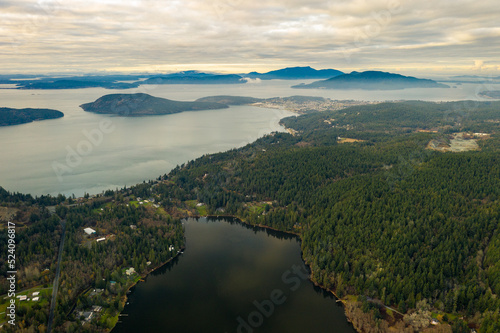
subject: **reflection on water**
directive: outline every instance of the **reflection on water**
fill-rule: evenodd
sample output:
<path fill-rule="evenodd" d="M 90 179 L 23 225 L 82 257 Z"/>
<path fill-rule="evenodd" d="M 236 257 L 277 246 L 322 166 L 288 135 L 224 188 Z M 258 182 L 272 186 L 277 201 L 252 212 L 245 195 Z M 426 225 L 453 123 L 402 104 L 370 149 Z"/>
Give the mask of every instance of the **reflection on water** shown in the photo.
<path fill-rule="evenodd" d="M 140 283 L 133 289 L 120 321 L 112 333 L 145 332 L 234 332 L 323 332 L 354 333 L 353 327 L 346 320 L 342 307 L 331 294 L 313 285 L 306 277 L 310 274 L 301 259 L 300 242 L 296 236 L 244 225 L 232 219 L 214 218 L 201 218 L 185 220 L 187 244 L 184 253 L 171 262 L 149 275 L 144 283 Z"/>

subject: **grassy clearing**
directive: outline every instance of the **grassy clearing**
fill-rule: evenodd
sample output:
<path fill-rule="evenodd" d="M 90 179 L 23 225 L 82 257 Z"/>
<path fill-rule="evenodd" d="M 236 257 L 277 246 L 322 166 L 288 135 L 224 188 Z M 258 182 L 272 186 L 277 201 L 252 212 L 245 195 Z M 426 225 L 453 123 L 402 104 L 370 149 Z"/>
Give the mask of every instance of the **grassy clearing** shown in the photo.
<path fill-rule="evenodd" d="M 196 208 L 196 206 L 198 202 L 197 200 L 188 200 L 184 202 L 189 208 L 194 208 L 192 209 Z"/>
<path fill-rule="evenodd" d="M 208 215 L 208 209 L 206 205 L 204 204 L 200 206 L 198 206 L 199 202 L 196 200 L 189 200 L 184 202 L 186 206 L 190 208 L 195 210 L 197 215 L 204 216 Z"/>
<path fill-rule="evenodd" d="M 266 206 L 268 206 L 268 204 L 264 202 L 255 202 L 251 203 L 248 203 L 247 206 L 248 210 L 253 214 L 257 214 L 259 215 L 265 212 Z"/>
<path fill-rule="evenodd" d="M 17 306 L 21 305 L 30 307 L 36 304 L 40 305 L 42 307 L 47 306 L 49 302 L 51 295 L 52 291 L 52 287 L 44 288 L 39 286 L 16 293 L 16 307 Z M 7 297 L 7 294 L 5 294 L 0 297 L 0 314 L 1 312 L 0 319 L 4 319 L 5 315 L 4 313 L 11 299 Z M 30 300 L 34 297 L 32 296 L 34 292 L 40 292 L 39 296 L 39 301 Z M 22 296 L 24 295 L 31 299 L 24 301 L 18 301 L 17 296 Z"/>
<path fill-rule="evenodd" d="M 206 205 L 204 205 L 202 206 L 196 207 L 196 208 L 198 215 L 203 216 L 204 216 L 208 215 L 208 209 Z"/>

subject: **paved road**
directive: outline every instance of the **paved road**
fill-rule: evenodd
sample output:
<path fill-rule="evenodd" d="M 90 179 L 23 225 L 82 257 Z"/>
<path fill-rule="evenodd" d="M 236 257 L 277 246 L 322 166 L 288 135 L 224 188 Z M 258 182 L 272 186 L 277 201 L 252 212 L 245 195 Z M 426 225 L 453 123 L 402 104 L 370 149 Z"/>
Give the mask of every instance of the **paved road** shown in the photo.
<path fill-rule="evenodd" d="M 58 290 L 60 273 L 61 262 L 64 245 L 65 235 L 65 225 L 66 221 L 62 219 L 61 223 L 62 227 L 62 233 L 61 240 L 59 248 L 58 259 L 55 278 L 54 280 L 52 297 L 50 309 L 49 318 L 47 329 L 47 332 L 50 333 L 52 328 L 52 325 L 54 317 L 54 311 L 55 309 Z"/>

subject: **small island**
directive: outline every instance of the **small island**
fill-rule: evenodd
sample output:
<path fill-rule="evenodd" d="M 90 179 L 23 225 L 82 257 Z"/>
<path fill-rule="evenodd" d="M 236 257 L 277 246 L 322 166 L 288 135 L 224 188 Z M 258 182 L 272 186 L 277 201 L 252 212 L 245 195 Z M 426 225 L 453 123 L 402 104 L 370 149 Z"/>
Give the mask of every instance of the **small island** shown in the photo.
<path fill-rule="evenodd" d="M 243 84 L 247 82 L 241 76 L 234 74 L 228 74 L 226 75 L 222 74 L 218 75 L 201 73 L 192 73 L 190 74 L 180 74 L 164 75 L 160 76 L 152 77 L 140 82 L 141 85 L 150 84 L 156 85 L 163 84 Z"/>
<path fill-rule="evenodd" d="M 162 115 L 178 113 L 186 111 L 195 111 L 221 109 L 228 108 L 228 105 L 210 102 L 201 102 L 197 101 L 191 102 L 177 101 L 156 97 L 142 93 L 134 94 L 111 94 L 103 96 L 93 102 L 80 105 L 83 110 L 101 114 L 112 114 L 122 116 L 139 116 Z"/>
<path fill-rule="evenodd" d="M 483 91 L 479 93 L 479 96 L 485 98 L 496 99 L 500 99 L 500 91 L 498 90 L 494 91 L 490 90 L 486 91 Z"/>
<path fill-rule="evenodd" d="M 354 72 L 333 77 L 329 79 L 318 81 L 308 84 L 303 83 L 298 85 L 292 86 L 292 88 L 305 89 L 338 89 L 347 90 L 352 89 L 375 90 L 397 90 L 411 88 L 450 88 L 448 86 L 429 79 L 423 79 L 391 73 L 378 71 L 366 71 L 364 72 Z"/>
<path fill-rule="evenodd" d="M 61 112 L 56 110 L 48 109 L 35 109 L 31 108 L 19 109 L 2 107 L 0 110 L 0 126 L 4 126 L 17 125 L 37 121 L 49 119 L 55 119 L 63 117 L 65 115 Z"/>

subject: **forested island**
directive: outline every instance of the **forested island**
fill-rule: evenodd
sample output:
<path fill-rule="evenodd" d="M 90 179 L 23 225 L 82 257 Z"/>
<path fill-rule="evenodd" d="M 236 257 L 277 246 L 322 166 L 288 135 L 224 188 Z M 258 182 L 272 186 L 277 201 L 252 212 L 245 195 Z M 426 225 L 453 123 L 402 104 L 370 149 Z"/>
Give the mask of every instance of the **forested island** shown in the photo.
<path fill-rule="evenodd" d="M 163 115 L 177 113 L 185 111 L 191 111 L 208 110 L 228 108 L 228 106 L 220 103 L 208 102 L 198 102 L 200 101 L 191 102 L 175 101 L 157 97 L 142 93 L 134 94 L 111 94 L 103 96 L 91 103 L 87 103 L 79 106 L 85 111 L 103 114 L 112 114 L 122 116 L 136 116 Z"/>
<path fill-rule="evenodd" d="M 222 84 L 244 84 L 251 80 L 288 80 L 311 79 L 324 79 L 308 84 L 298 84 L 292 88 L 352 89 L 383 90 L 393 90 L 411 88 L 446 88 L 450 86 L 427 79 L 423 79 L 391 73 L 372 71 L 344 73 L 335 69 L 315 69 L 308 66 L 304 67 L 289 67 L 262 73 L 255 72 L 235 74 L 207 73 L 193 70 L 162 74 L 108 75 L 91 75 L 50 77 L 46 76 L 37 77 L 12 75 L 12 76 L 5 75 L 0 78 L 0 83 L 7 84 L 15 84 L 17 89 L 72 89 L 93 88 L 116 89 L 130 89 L 145 85 L 190 84 L 201 84 L 205 85 Z M 448 82 L 457 82 L 457 80 L 452 80 Z"/>
<path fill-rule="evenodd" d="M 20 109 L 1 107 L 0 110 L 0 126 L 7 126 L 28 123 L 35 121 L 60 118 L 65 115 L 61 112 L 56 110 L 48 109 L 40 109 L 28 108 Z"/>
<path fill-rule="evenodd" d="M 235 74 L 219 74 L 219 75 L 200 73 L 194 72 L 194 73 L 182 75 L 178 75 L 174 74 L 170 75 L 157 76 L 149 78 L 141 82 L 141 84 L 207 84 L 242 84 L 246 83 L 242 76 Z"/>
<path fill-rule="evenodd" d="M 478 94 L 480 95 L 480 96 L 493 99 L 500 99 L 500 91 L 496 90 L 497 91 L 491 90 L 489 91 L 484 91 Z"/>
<path fill-rule="evenodd" d="M 422 79 L 409 76 L 405 76 L 398 74 L 376 71 L 366 71 L 364 72 L 352 72 L 348 74 L 339 75 L 326 80 L 317 81 L 309 84 L 301 84 L 293 86 L 291 88 L 304 89 L 352 89 L 375 90 L 396 90 L 412 88 L 450 88 L 448 86 L 429 79 Z"/>
<path fill-rule="evenodd" d="M 177 167 L 154 180 L 128 188 L 107 191 L 93 198 L 38 197 L 0 191 L 2 219 L 10 219 L 24 227 L 18 228 L 20 267 L 19 289 L 49 288 L 54 276 L 57 249 L 64 220 L 66 231 L 64 266 L 53 331 L 107 331 L 122 308 L 126 290 L 135 280 L 125 272 L 131 267 L 141 274 L 169 259 L 184 243 L 178 218 L 201 215 L 232 215 L 249 224 L 263 226 L 299 235 L 304 259 L 311 269 L 311 279 L 320 286 L 335 293 L 344 303 L 347 315 L 358 332 L 470 332 L 472 328 L 481 333 L 500 332 L 500 102 L 460 102 L 436 103 L 416 101 L 355 106 L 282 119 L 282 124 L 295 133 L 273 133 L 241 148 L 204 156 Z M 48 316 L 48 303 L 34 305 L 24 302 L 18 314 L 27 329 L 45 324 Z M 459 135 L 464 140 L 473 140 L 478 148 L 444 152 L 430 148 L 431 142 L 450 142 Z M 78 314 L 92 311 L 94 305 L 101 305 L 104 311 L 87 321 Z M 84 228 L 92 228 L 98 235 L 85 235 Z M 6 242 L 2 241 L 0 245 L 5 252 Z"/>
<path fill-rule="evenodd" d="M 343 72 L 338 70 L 332 69 L 325 69 L 317 70 L 308 66 L 302 67 L 289 67 L 277 70 L 271 71 L 265 73 L 251 72 L 243 76 L 253 78 L 265 80 L 279 79 L 284 80 L 309 79 L 323 79 L 330 78 L 344 74 Z"/>

